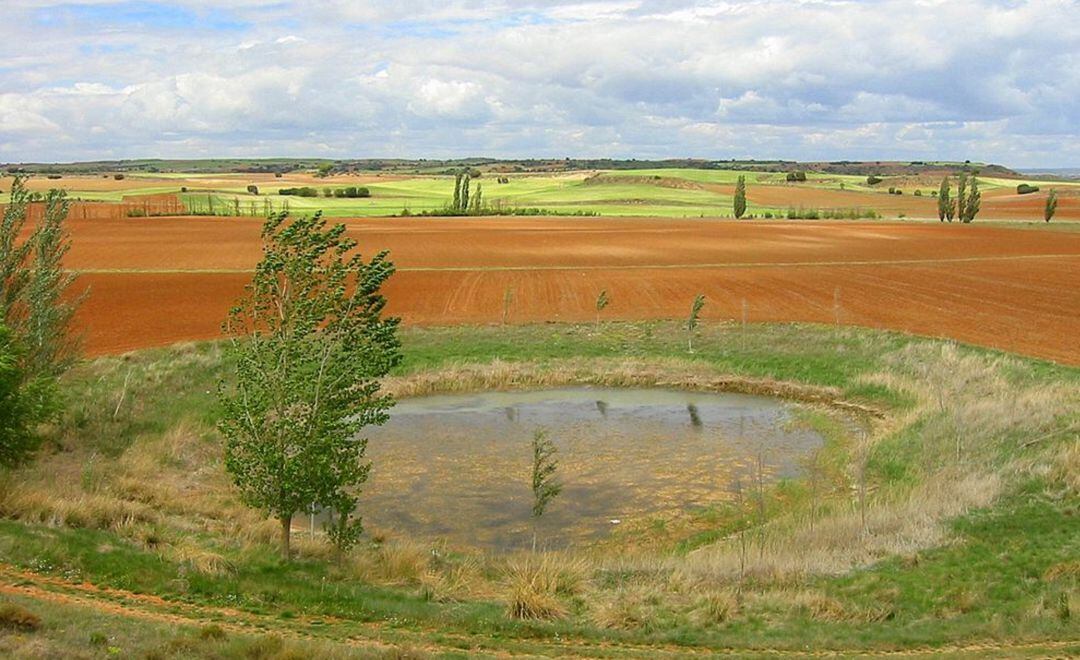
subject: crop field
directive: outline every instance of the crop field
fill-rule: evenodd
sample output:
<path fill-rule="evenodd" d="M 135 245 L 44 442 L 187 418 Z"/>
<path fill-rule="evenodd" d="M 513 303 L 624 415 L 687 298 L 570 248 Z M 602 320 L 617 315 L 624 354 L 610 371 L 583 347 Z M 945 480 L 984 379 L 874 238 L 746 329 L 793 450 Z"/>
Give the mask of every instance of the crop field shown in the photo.
<path fill-rule="evenodd" d="M 400 271 L 389 282 L 390 311 L 403 317 L 407 324 L 441 325 L 539 322 L 594 320 L 596 295 L 606 289 L 612 300 L 603 319 L 683 318 L 697 292 L 708 296 L 702 318 L 717 323 L 752 322 L 805 321 L 883 328 L 950 338 L 1074 364 L 1080 363 L 1080 318 L 1075 314 L 1080 305 L 1080 233 L 1020 230 L 1006 227 L 928 223 L 682 220 L 646 218 L 545 218 L 417 218 L 349 219 L 344 222 L 366 255 L 387 248 Z M 90 290 L 79 317 L 87 350 L 94 355 L 218 336 L 226 310 L 240 293 L 260 255 L 259 218 L 168 217 L 72 220 L 73 244 L 66 266 L 80 272 L 79 286 Z"/>
<path fill-rule="evenodd" d="M 674 168 L 607 171 L 584 171 L 553 174 L 487 174 L 474 181 L 491 204 L 509 208 L 537 208 L 553 213 L 683 218 L 730 217 L 735 181 L 740 174 L 748 179 L 748 214 L 782 216 L 790 209 L 872 212 L 883 218 L 937 219 L 936 201 L 930 194 L 938 189 L 940 175 L 885 177 L 882 182 L 869 187 L 866 177 L 808 172 L 806 182 L 787 183 L 784 173 Z M 287 201 L 289 209 L 300 213 L 321 210 L 334 217 L 387 216 L 438 210 L 452 197 L 453 176 L 362 173 L 321 178 L 302 172 L 276 177 L 270 174 L 131 173 L 119 181 L 111 177 L 76 175 L 60 179 L 32 178 L 29 185 L 34 191 L 63 186 L 77 200 L 137 204 L 142 196 L 176 195 L 191 209 L 215 208 L 220 215 L 237 206 L 243 214 L 262 211 L 267 203 L 278 209 Z M 983 194 L 982 220 L 1041 220 L 1046 193 L 1054 187 L 1060 198 L 1056 221 L 1080 220 L 1080 181 L 1036 181 L 1040 192 L 1018 196 L 1015 188 L 1023 179 L 979 178 Z M 356 199 L 325 197 L 323 190 L 362 185 L 370 190 L 371 197 Z M 281 188 L 315 187 L 320 197 L 279 196 Z M 888 188 L 899 188 L 903 195 L 888 194 Z M 248 186 L 257 186 L 259 195 L 248 193 Z M 0 191 L 6 187 L 0 177 Z"/>

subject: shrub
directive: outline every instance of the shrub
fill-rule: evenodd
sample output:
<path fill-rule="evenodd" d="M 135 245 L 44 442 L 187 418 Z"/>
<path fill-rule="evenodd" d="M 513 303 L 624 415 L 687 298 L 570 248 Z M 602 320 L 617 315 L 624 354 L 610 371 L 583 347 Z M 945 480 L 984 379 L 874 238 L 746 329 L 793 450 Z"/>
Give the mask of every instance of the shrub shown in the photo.
<path fill-rule="evenodd" d="M 787 174 L 786 179 L 789 182 L 805 182 L 807 179 L 805 171 L 795 171 Z"/>
<path fill-rule="evenodd" d="M 310 197 L 318 197 L 318 192 L 315 188 L 309 187 L 299 187 L 295 188 L 284 188 L 279 190 L 279 195 L 287 196 Z"/>
<path fill-rule="evenodd" d="M 914 191 L 913 195 L 919 197 L 923 196 L 923 194 L 921 190 L 918 189 Z"/>
<path fill-rule="evenodd" d="M 126 179 L 124 174 L 118 174 L 113 174 L 113 178 L 118 181 Z"/>
<path fill-rule="evenodd" d="M 57 174 L 49 174 L 48 176 L 47 174 L 47 179 L 54 180 L 61 179 L 63 175 Z"/>
<path fill-rule="evenodd" d="M 182 186 L 180 189 L 181 194 L 182 193 L 186 193 L 188 192 L 188 188 L 186 186 Z"/>
<path fill-rule="evenodd" d="M 248 185 L 246 189 L 248 193 L 253 195 L 257 195 L 259 194 L 259 190 L 257 186 L 253 184 L 249 185 Z"/>
<path fill-rule="evenodd" d="M 1017 194 L 1021 195 L 1034 193 L 1040 191 L 1039 187 L 1030 185 L 1025 183 L 1017 185 Z"/>
<path fill-rule="evenodd" d="M 324 187 L 326 188 L 323 188 L 323 196 L 327 198 L 335 197 L 334 196 L 334 189 L 328 187 Z"/>
<path fill-rule="evenodd" d="M 274 174 L 275 178 L 282 178 L 283 176 L 284 175 L 280 172 L 275 172 Z"/>
<path fill-rule="evenodd" d="M 25 632 L 32 632 L 40 629 L 42 622 L 39 616 L 19 605 L 11 603 L 0 605 L 0 628 Z"/>
<path fill-rule="evenodd" d="M 884 180 L 879 177 L 875 175 L 869 175 L 866 180 L 867 184 L 872 186 L 882 182 Z"/>

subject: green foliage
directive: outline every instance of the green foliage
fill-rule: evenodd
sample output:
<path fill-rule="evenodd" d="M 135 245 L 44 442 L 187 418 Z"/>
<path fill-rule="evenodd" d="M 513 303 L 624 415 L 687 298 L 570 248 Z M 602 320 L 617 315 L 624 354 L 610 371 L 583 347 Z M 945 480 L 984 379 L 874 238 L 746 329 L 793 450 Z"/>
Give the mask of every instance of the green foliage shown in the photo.
<path fill-rule="evenodd" d="M 968 180 L 966 172 L 961 172 L 958 178 L 957 191 L 955 202 L 955 217 L 962 222 L 964 221 L 967 205 L 967 190 Z"/>
<path fill-rule="evenodd" d="M 875 175 L 869 175 L 866 180 L 866 183 L 871 186 L 873 186 L 883 181 L 883 179 Z"/>
<path fill-rule="evenodd" d="M 803 182 L 807 181 L 807 177 L 805 171 L 794 171 L 796 172 L 791 172 L 786 175 L 786 182 Z"/>
<path fill-rule="evenodd" d="M 960 214 L 960 218 L 963 223 L 971 223 L 975 218 L 980 210 L 981 202 L 981 194 L 978 188 L 978 181 L 976 177 L 972 176 L 970 182 L 970 190 L 967 195 L 963 204 L 957 207 L 961 209 Z"/>
<path fill-rule="evenodd" d="M 945 176 L 942 180 L 937 197 L 937 201 L 939 220 L 943 222 L 947 219 L 950 223 L 953 218 L 954 209 L 951 197 L 951 185 L 949 177 Z"/>
<path fill-rule="evenodd" d="M 1016 191 L 1018 195 L 1031 194 L 1039 191 L 1041 189 L 1037 186 L 1033 186 L 1026 183 L 1022 183 L 1016 186 Z"/>
<path fill-rule="evenodd" d="M 253 184 L 251 184 L 246 187 L 247 192 L 252 195 L 259 195 L 259 190 L 257 186 Z M 186 191 L 185 189 L 182 189 L 182 193 Z"/>
<path fill-rule="evenodd" d="M 315 174 L 316 177 L 323 178 L 327 177 L 331 174 L 334 167 L 332 163 L 324 163 L 319 165 Z"/>
<path fill-rule="evenodd" d="M 1051 189 L 1046 199 L 1044 207 L 1044 222 L 1050 222 L 1055 214 L 1058 204 L 1057 194 L 1055 189 Z"/>
<path fill-rule="evenodd" d="M 380 379 L 401 360 L 397 318 L 382 318 L 385 301 L 379 289 L 395 270 L 384 251 L 366 263 L 355 250 L 355 242 L 346 237 L 344 224 L 328 228 L 320 214 L 289 221 L 285 213 L 268 217 L 262 232 L 264 255 L 242 302 L 231 310 L 225 327 L 231 337 L 227 357 L 236 364 L 236 385 L 219 387 L 222 416 L 219 427 L 226 440 L 226 467 L 246 504 L 261 509 L 281 522 L 283 556 L 288 557 L 291 518 L 297 513 L 321 506 L 337 517 L 331 538 L 348 546 L 360 532 L 360 520 L 353 518 L 357 502 L 356 489 L 367 480 L 370 464 L 363 462 L 367 441 L 356 436 L 366 426 L 385 423 L 393 399 L 380 393 Z"/>
<path fill-rule="evenodd" d="M 0 464 L 13 465 L 26 459 L 38 443 L 31 429 L 56 409 L 56 379 L 73 364 L 77 351 L 77 344 L 69 330 L 72 318 L 81 298 L 67 294 L 75 277 L 63 269 L 62 260 L 70 246 L 64 226 L 70 207 L 64 191 L 52 190 L 45 195 L 45 212 L 43 218 L 21 243 L 17 240 L 26 233 L 27 208 L 30 198 L 23 179 L 18 177 L 13 182 L 9 203 L 0 222 L 0 382 Z"/>
<path fill-rule="evenodd" d="M 292 188 L 285 188 L 279 189 L 279 195 L 286 196 L 292 196 L 313 198 L 318 196 L 318 190 L 312 187 L 296 187 Z"/>
<path fill-rule="evenodd" d="M 556 449 L 544 429 L 536 429 L 531 442 L 532 452 L 532 462 L 531 485 L 533 496 L 532 514 L 535 519 L 542 516 L 547 506 L 562 490 L 562 486 L 555 478 L 558 464 L 555 458 Z"/>
<path fill-rule="evenodd" d="M 40 444 L 40 438 L 35 432 L 35 425 L 46 417 L 53 410 L 55 386 L 51 378 L 29 378 L 27 372 L 22 368 L 23 354 L 12 332 L 0 324 L 0 466 L 11 467 L 25 462 Z"/>
<path fill-rule="evenodd" d="M 745 176 L 740 175 L 737 180 L 733 202 L 733 210 L 736 219 L 742 218 L 745 213 L 747 208 Z"/>

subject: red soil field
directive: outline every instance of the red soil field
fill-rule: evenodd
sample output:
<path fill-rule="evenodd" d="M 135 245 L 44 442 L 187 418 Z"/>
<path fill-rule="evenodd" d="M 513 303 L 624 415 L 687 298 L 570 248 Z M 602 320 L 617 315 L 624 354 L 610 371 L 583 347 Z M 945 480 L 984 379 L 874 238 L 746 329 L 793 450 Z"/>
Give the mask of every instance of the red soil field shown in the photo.
<path fill-rule="evenodd" d="M 591 321 L 597 292 L 606 288 L 612 300 L 605 319 L 679 318 L 685 314 L 695 293 L 709 297 L 703 318 L 713 321 L 740 319 L 745 299 L 751 321 L 835 322 L 834 298 L 839 291 L 841 323 L 947 337 L 1080 365 L 1080 233 L 1010 229 L 975 225 L 867 222 L 855 223 L 684 221 L 663 219 L 519 218 L 438 219 L 398 218 L 345 221 L 366 254 L 389 248 L 399 270 L 386 289 L 391 311 L 409 324 L 499 323 L 506 289 L 513 289 L 510 322 Z M 88 353 L 95 355 L 218 336 L 226 310 L 240 293 L 260 255 L 259 221 L 248 218 L 130 218 L 86 221 L 74 217 L 68 267 L 82 272 L 78 284 L 91 292 L 78 316 Z"/>

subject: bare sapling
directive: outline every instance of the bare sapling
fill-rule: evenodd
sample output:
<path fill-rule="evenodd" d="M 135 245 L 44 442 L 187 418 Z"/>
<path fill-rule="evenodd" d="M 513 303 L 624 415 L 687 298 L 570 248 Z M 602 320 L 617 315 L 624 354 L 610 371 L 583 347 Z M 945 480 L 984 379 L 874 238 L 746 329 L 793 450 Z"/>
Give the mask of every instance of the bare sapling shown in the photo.
<path fill-rule="evenodd" d="M 513 301 L 513 289 L 509 287 L 504 291 L 503 304 L 502 324 L 505 325 L 508 323 L 511 305 Z"/>
<path fill-rule="evenodd" d="M 699 323 L 701 311 L 705 304 L 706 299 L 704 294 L 698 294 L 692 303 L 690 314 L 687 321 L 688 341 L 688 352 L 693 354 L 693 337 Z"/>
<path fill-rule="evenodd" d="M 562 490 L 562 486 L 556 478 L 558 463 L 555 457 L 556 449 L 545 429 L 536 429 L 531 442 L 532 454 L 531 485 L 533 501 L 531 514 L 534 522 L 533 545 L 534 552 L 536 547 L 536 536 L 535 525 L 545 512 L 548 505 Z"/>
<path fill-rule="evenodd" d="M 600 314 L 610 303 L 610 299 L 606 290 L 602 290 L 599 294 L 596 301 L 596 331 L 599 332 L 600 326 Z"/>

